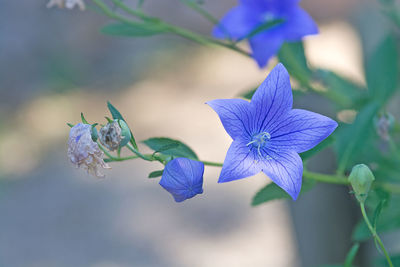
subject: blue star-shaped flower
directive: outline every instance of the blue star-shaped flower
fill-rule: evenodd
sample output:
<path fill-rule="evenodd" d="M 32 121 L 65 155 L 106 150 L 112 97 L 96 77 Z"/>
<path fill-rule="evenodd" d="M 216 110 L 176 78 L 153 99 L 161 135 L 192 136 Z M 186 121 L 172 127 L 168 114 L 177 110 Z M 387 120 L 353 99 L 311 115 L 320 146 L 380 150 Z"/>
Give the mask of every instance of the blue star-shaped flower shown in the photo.
<path fill-rule="evenodd" d="M 270 58 L 277 53 L 284 42 L 293 42 L 301 40 L 305 35 L 316 34 L 319 32 L 316 24 L 308 14 L 297 5 L 300 0 L 240 0 L 239 5 L 230 10 L 215 28 L 212 34 L 218 38 L 230 38 L 236 41 L 245 38 L 256 29 L 276 20 L 281 20 L 283 22 L 249 37 L 250 45 L 253 53 L 253 57 L 257 62 L 260 67 L 264 67 Z"/>
<path fill-rule="evenodd" d="M 163 172 L 163 174 L 159 184 L 170 193 L 171 193 L 174 198 L 176 202 L 181 202 L 187 199 L 194 197 L 195 195 L 203 193 L 203 183 L 204 163 L 196 161 L 186 158 L 176 158 L 167 163 Z"/>
<path fill-rule="evenodd" d="M 288 73 L 282 64 L 278 64 L 254 94 L 250 102 L 240 99 L 220 99 L 211 101 L 207 103 L 217 112 L 225 129 L 233 140 L 225 159 L 219 179 L 220 183 L 239 179 L 254 175 L 262 171 L 274 182 L 288 193 L 295 201 L 301 189 L 303 165 L 299 153 L 307 151 L 315 146 L 331 134 L 337 126 L 336 122 L 329 118 L 309 111 L 298 109 L 292 109 L 293 97 Z"/>

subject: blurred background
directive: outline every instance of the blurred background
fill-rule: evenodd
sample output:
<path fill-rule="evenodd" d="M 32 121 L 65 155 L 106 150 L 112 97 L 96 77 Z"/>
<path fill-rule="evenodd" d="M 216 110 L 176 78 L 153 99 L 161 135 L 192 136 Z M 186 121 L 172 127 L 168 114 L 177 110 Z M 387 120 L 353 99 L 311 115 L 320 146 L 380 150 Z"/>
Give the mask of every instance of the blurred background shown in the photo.
<path fill-rule="evenodd" d="M 84 171 L 75 169 L 68 161 L 66 149 L 69 128 L 66 123 L 79 123 L 81 111 L 90 122 L 103 122 L 107 112 L 106 101 L 111 101 L 126 118 L 138 141 L 159 135 L 181 140 L 193 147 L 201 159 L 222 162 L 231 141 L 213 111 L 203 103 L 214 98 L 232 98 L 260 83 L 268 75 L 269 69 L 260 70 L 252 60 L 222 48 L 206 48 L 173 36 L 158 36 L 139 39 L 117 38 L 102 35 L 98 29 L 109 21 L 105 17 L 89 10 L 85 12 L 46 8 L 47 0 L 34 1 L 26 0 L 13 1 L 0 0 L 0 263 L 0 267 L 37 266 L 91 266 L 96 267 L 155 266 L 178 267 L 236 266 L 309 267 L 342 262 L 350 246 L 351 231 L 359 215 L 348 188 L 319 185 L 296 201 L 276 201 L 254 208 L 250 207 L 252 196 L 269 181 L 264 174 L 226 184 L 216 184 L 220 168 L 206 167 L 204 194 L 179 204 L 175 203 L 170 195 L 158 185 L 158 179 L 147 179 L 148 172 L 160 169 L 160 164 L 137 161 L 113 163 L 104 180 L 88 176 Z M 305 38 L 306 53 L 312 65 L 331 69 L 360 84 L 365 84 L 363 70 L 363 49 L 373 45 L 386 23 L 374 0 L 338 0 L 334 1 L 304 0 L 301 4 L 319 23 L 321 35 Z M 145 0 L 145 10 L 170 22 L 208 35 L 213 26 L 176 0 Z M 296 99 L 295 105 L 336 118 L 333 108 L 318 96 L 308 95 Z M 336 168 L 333 151 L 325 151 L 309 163 L 312 170 L 328 173 Z M 236 4 L 235 0 L 214 1 L 205 0 L 205 7 L 218 18 Z M 370 246 L 363 245 L 358 264 L 369 267 Z M 367 30 L 373 33 L 367 41 L 362 34 Z M 398 105 L 393 105 L 394 112 L 399 109 Z"/>

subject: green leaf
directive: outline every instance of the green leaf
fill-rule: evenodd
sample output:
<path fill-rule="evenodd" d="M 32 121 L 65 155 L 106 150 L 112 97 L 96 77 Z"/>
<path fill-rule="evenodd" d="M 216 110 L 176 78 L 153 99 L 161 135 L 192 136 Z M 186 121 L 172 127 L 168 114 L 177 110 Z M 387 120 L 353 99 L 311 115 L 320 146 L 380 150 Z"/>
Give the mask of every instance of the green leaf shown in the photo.
<path fill-rule="evenodd" d="M 169 144 L 168 144 L 159 148 L 158 150 L 154 151 L 154 153 L 159 153 L 172 149 L 178 148 L 180 146 L 180 142 L 174 142 Z"/>
<path fill-rule="evenodd" d="M 261 204 L 272 200 L 283 199 L 287 199 L 292 198 L 285 191 L 274 183 L 270 183 L 267 185 L 258 192 L 256 194 L 253 198 L 251 205 L 256 206 Z M 312 189 L 312 187 L 317 183 L 313 180 L 305 179 L 303 179 L 302 189 L 300 194 L 301 194 L 308 191 Z"/>
<path fill-rule="evenodd" d="M 379 110 L 382 104 L 378 102 L 372 102 L 367 105 L 361 110 L 359 112 L 353 124 L 347 125 L 341 125 L 336 132 L 337 140 L 336 144 L 338 155 L 339 167 L 339 171 L 342 172 L 348 167 L 355 164 L 359 155 L 363 152 L 366 145 L 371 139 L 374 133 L 373 118 Z"/>
<path fill-rule="evenodd" d="M 380 213 L 379 220 L 376 221 L 376 229 L 378 233 L 385 233 L 393 231 L 400 228 L 400 210 L 398 206 L 400 200 L 400 196 L 393 195 L 392 199 L 389 203 L 388 206 L 383 208 Z M 367 240 L 372 237 L 372 236 L 367 226 L 363 220 L 361 220 L 356 226 L 354 230 L 352 235 L 352 239 L 356 241 L 363 241 Z M 367 202 L 376 195 L 376 192 L 373 193 L 371 192 L 368 197 Z M 371 205 L 367 203 L 369 207 Z"/>
<path fill-rule="evenodd" d="M 249 90 L 239 95 L 239 96 L 249 100 L 251 100 L 252 97 L 257 89 L 258 88 L 253 88 Z"/>
<path fill-rule="evenodd" d="M 119 111 L 108 101 L 107 104 L 107 106 L 113 118 L 114 119 L 118 119 L 122 120 L 126 122 L 125 120 Z"/>
<path fill-rule="evenodd" d="M 385 257 L 378 258 L 376 262 L 379 267 L 389 267 L 389 266 Z M 390 256 L 391 259 L 394 266 L 400 266 L 400 254 L 398 255 Z"/>
<path fill-rule="evenodd" d="M 113 120 L 106 116 L 105 115 L 105 119 L 106 119 L 108 123 L 112 123 L 113 121 Z"/>
<path fill-rule="evenodd" d="M 163 172 L 163 170 L 157 170 L 159 171 L 154 171 L 149 174 L 148 178 L 156 178 L 162 176 Z"/>
<path fill-rule="evenodd" d="M 101 29 L 101 33 L 114 36 L 137 37 L 143 37 L 150 36 L 163 33 L 166 31 L 165 27 L 159 24 L 155 23 L 112 23 L 105 26 Z"/>
<path fill-rule="evenodd" d="M 310 158 L 321 151 L 330 146 L 335 140 L 334 136 L 332 135 L 330 135 L 330 136 L 317 145 L 316 147 L 312 148 L 312 149 L 300 154 L 302 160 L 306 160 Z"/>
<path fill-rule="evenodd" d="M 389 195 L 388 192 L 385 197 L 382 198 L 375 210 L 374 215 L 372 220 L 372 224 L 375 229 L 376 229 L 377 224 L 382 211 L 386 206 L 387 208 Z"/>
<path fill-rule="evenodd" d="M 119 111 L 108 101 L 107 102 L 107 106 L 114 120 L 116 119 L 123 120 L 128 126 L 128 124 Z M 130 142 L 137 151 L 138 149 L 138 147 L 136 141 L 132 132 L 131 130 L 131 137 Z"/>
<path fill-rule="evenodd" d="M 285 66 L 291 76 L 297 80 L 301 85 L 307 88 L 309 86 L 309 82 L 311 74 L 311 71 L 308 66 L 304 50 L 303 43 L 301 42 L 296 42 L 292 43 L 284 43 L 281 48 L 278 54 L 279 61 Z"/>
<path fill-rule="evenodd" d="M 355 243 L 351 248 L 347 255 L 345 260 L 344 267 L 352 267 L 352 264 L 356 256 L 359 249 L 360 245 L 359 243 Z"/>
<path fill-rule="evenodd" d="M 365 69 L 366 74 L 367 82 L 369 90 L 371 97 L 376 99 L 376 101 L 385 101 L 390 98 L 395 91 L 397 87 L 399 70 L 398 61 L 398 55 L 396 46 L 396 42 L 392 36 L 387 36 L 378 46 L 371 56 L 367 59 L 366 70 Z"/>
<path fill-rule="evenodd" d="M 70 123 L 67 123 L 67 124 L 70 128 L 74 127 L 74 125 Z"/>
<path fill-rule="evenodd" d="M 160 152 L 161 154 L 168 155 L 176 157 L 183 157 L 198 160 L 197 156 L 193 150 L 185 144 L 177 140 L 172 139 L 163 137 L 160 137 L 156 138 L 151 138 L 144 141 L 142 142 L 145 144 L 156 152 Z"/>
<path fill-rule="evenodd" d="M 81 117 L 82 123 L 87 124 L 89 124 L 85 118 L 83 113 L 81 111 Z"/>
<path fill-rule="evenodd" d="M 335 97 L 335 103 L 340 104 L 340 108 L 354 108 L 354 102 L 360 102 L 364 96 L 367 92 L 367 89 L 361 86 L 360 86 L 353 82 L 344 78 L 337 74 L 328 70 L 318 69 L 315 73 L 315 78 L 321 81 L 327 88 L 330 92 L 331 97 Z"/>

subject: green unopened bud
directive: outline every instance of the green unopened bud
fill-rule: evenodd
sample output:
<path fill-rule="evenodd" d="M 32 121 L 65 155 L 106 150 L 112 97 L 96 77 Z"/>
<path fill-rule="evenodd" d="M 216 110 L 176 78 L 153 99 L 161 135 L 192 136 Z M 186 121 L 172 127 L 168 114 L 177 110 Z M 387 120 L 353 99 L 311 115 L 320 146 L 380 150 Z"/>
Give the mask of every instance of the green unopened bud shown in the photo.
<path fill-rule="evenodd" d="M 359 164 L 354 166 L 350 174 L 349 179 L 350 182 L 352 186 L 356 197 L 359 202 L 364 203 L 367 197 L 370 190 L 372 183 L 375 179 L 375 178 L 369 167 L 364 164 Z"/>
<path fill-rule="evenodd" d="M 96 127 L 97 123 L 95 124 L 93 124 L 91 130 L 91 136 L 93 141 L 96 142 L 98 138 L 98 133 Z"/>
<path fill-rule="evenodd" d="M 120 147 L 122 147 L 128 144 L 131 138 L 131 133 L 130 129 L 126 123 L 125 121 L 121 120 L 115 120 L 119 122 L 118 123 L 121 129 L 121 133 L 122 139 L 120 143 Z"/>

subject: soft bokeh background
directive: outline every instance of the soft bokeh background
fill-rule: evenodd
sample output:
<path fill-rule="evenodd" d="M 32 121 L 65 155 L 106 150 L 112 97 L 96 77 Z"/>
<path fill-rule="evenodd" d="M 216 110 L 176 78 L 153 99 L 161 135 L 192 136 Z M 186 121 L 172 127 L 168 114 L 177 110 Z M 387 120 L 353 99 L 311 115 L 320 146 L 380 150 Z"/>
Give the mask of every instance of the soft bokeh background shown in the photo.
<path fill-rule="evenodd" d="M 250 207 L 251 197 L 270 180 L 263 175 L 225 184 L 216 184 L 219 168 L 207 167 L 205 175 L 204 194 L 177 205 L 170 195 L 158 185 L 158 179 L 146 179 L 149 172 L 160 168 L 160 164 L 135 161 L 113 164 L 105 179 L 97 179 L 71 166 L 66 155 L 66 144 L 69 128 L 65 122 L 78 123 L 81 110 L 91 122 L 102 122 L 107 114 L 106 101 L 110 100 L 124 114 L 138 141 L 155 136 L 172 137 L 188 143 L 204 160 L 222 161 L 231 141 L 213 111 L 203 103 L 214 98 L 231 98 L 260 83 L 267 75 L 268 69 L 259 70 L 252 60 L 222 48 L 206 48 L 173 36 L 159 36 L 142 39 L 111 38 L 100 34 L 98 29 L 109 20 L 91 11 L 81 12 L 45 8 L 46 2 L 25 0 L 13 1 L 0 0 L 0 266 L 93 266 L 98 267 L 155 266 L 177 267 L 236 266 L 306 267 L 342 262 L 351 244 L 349 236 L 359 214 L 345 187 L 318 186 L 295 202 L 278 200 L 255 208 Z M 325 1 L 305 0 L 301 3 L 319 23 L 321 35 L 306 38 L 306 52 L 313 65 L 332 69 L 360 84 L 364 84 L 361 40 L 368 46 L 373 40 L 364 40 L 359 33 L 367 28 L 378 35 L 384 22 L 374 6 L 374 1 L 356 0 Z M 169 21 L 208 34 L 213 26 L 176 0 L 145 0 L 146 10 Z M 315 95 L 296 99 L 295 106 L 312 110 L 336 118 L 329 104 Z M 326 151 L 310 163 L 313 170 L 329 173 L 336 167 L 332 151 Z M 215 16 L 220 17 L 235 4 L 234 0 L 206 1 L 205 5 Z M 359 263 L 368 267 L 369 258 L 365 257 L 368 247 L 363 247 Z"/>

